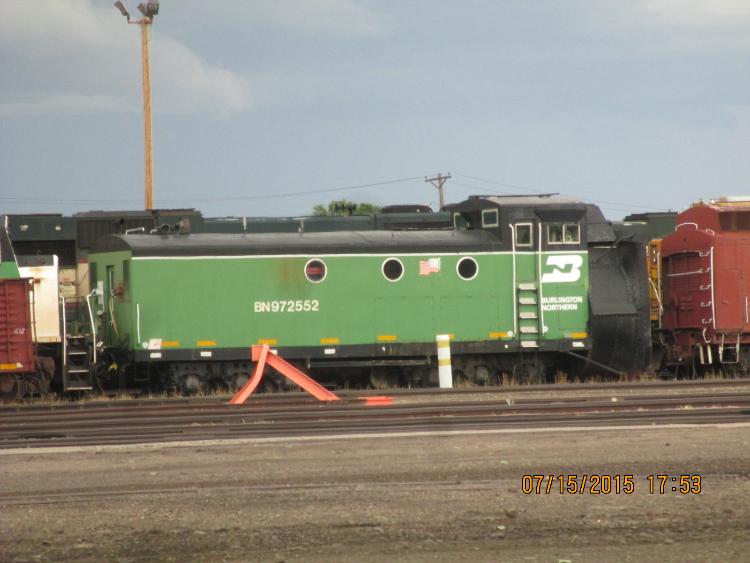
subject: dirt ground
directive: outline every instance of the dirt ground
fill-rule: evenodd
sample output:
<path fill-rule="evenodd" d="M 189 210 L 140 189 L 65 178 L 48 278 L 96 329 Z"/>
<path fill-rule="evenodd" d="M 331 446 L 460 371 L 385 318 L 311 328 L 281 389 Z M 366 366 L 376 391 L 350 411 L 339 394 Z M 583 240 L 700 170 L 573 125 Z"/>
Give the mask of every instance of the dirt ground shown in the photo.
<path fill-rule="evenodd" d="M 706 427 L 552 430 L 365 437 L 244 441 L 168 446 L 91 447 L 58 452 L 0 453 L 0 561 L 365 561 L 547 561 L 551 562 L 650 561 L 750 561 L 750 424 Z M 634 475 L 634 494 L 560 494 L 556 480 L 551 493 L 524 495 L 521 489 L 523 474 L 564 475 Z M 663 494 L 650 494 L 646 474 L 701 475 L 701 493 L 681 495 L 669 480 Z"/>

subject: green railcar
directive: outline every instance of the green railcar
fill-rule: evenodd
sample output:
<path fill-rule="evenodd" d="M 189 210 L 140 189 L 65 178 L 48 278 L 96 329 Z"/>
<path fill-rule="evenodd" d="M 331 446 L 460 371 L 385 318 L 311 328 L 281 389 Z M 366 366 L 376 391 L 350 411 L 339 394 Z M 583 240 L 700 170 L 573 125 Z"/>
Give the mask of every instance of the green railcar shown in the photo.
<path fill-rule="evenodd" d="M 451 208 L 463 229 L 391 232 L 382 231 L 278 234 L 148 234 L 114 235 L 101 239 L 89 257 L 99 319 L 96 338 L 114 370 L 127 368 L 132 376 L 146 380 L 162 380 L 187 392 L 205 384 L 239 385 L 247 375 L 250 345 L 268 343 L 283 357 L 311 368 L 365 368 L 371 374 L 407 375 L 411 381 L 430 379 L 435 363 L 437 334 L 450 334 L 455 369 L 479 381 L 522 368 L 536 373 L 553 364 L 543 360 L 576 352 L 586 354 L 590 351 L 589 238 L 598 239 L 600 225 L 588 225 L 592 206 L 559 197 L 473 198 Z"/>

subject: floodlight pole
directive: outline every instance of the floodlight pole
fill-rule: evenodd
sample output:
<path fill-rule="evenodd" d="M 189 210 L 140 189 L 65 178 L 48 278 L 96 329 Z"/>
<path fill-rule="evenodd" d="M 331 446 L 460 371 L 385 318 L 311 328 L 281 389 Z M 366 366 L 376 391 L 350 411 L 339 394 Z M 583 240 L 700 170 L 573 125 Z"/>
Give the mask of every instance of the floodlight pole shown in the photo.
<path fill-rule="evenodd" d="M 144 151 L 145 209 L 149 210 L 153 209 L 153 157 L 152 134 L 151 89 L 150 70 L 149 47 L 149 27 L 152 23 L 152 18 L 142 18 L 139 22 L 141 30 L 142 64 L 143 100 L 144 114 Z"/>
<path fill-rule="evenodd" d="M 153 18 L 159 11 L 159 4 L 157 0 L 148 0 L 148 2 L 139 4 L 138 8 L 144 16 L 138 21 L 132 21 L 130 15 L 122 0 L 118 0 L 113 4 L 127 20 L 127 24 L 137 24 L 141 27 L 142 70 L 144 129 L 144 201 L 146 210 L 153 210 L 153 157 L 152 134 L 151 89 L 149 47 L 149 35 L 150 27 L 153 23 Z"/>

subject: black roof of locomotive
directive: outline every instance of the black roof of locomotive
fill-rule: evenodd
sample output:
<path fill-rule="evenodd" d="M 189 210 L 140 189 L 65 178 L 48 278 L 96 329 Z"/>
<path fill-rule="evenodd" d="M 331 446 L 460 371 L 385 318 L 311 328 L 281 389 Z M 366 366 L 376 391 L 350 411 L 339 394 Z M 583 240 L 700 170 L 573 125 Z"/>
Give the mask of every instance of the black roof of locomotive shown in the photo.
<path fill-rule="evenodd" d="M 549 194 L 519 195 L 474 195 L 461 202 L 444 206 L 445 211 L 461 213 L 472 212 L 478 212 L 485 209 L 497 208 L 507 214 L 506 221 L 511 222 L 533 216 L 544 222 L 561 221 L 582 221 L 585 225 L 587 243 L 606 243 L 614 241 L 616 237 L 610 223 L 605 218 L 599 207 L 571 197 L 551 193 Z"/>
<path fill-rule="evenodd" d="M 320 254 L 418 253 L 499 251 L 503 249 L 502 241 L 491 232 L 484 230 L 431 230 L 427 231 L 355 231 L 296 233 L 220 234 L 145 234 L 111 235 L 98 239 L 91 253 L 130 251 L 133 256 L 213 256 L 295 254 L 309 255 Z"/>

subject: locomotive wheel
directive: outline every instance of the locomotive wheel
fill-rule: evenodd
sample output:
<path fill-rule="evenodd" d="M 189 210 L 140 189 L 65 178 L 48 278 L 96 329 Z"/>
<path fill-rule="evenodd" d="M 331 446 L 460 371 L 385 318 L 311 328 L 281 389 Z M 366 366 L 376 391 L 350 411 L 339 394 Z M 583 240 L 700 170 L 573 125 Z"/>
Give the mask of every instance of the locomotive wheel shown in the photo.
<path fill-rule="evenodd" d="M 400 374 L 398 370 L 393 368 L 373 367 L 370 373 L 370 384 L 373 389 L 387 389 L 395 387 L 400 383 Z"/>
<path fill-rule="evenodd" d="M 231 375 L 230 391 L 236 391 L 242 388 L 246 384 L 249 379 L 249 374 L 242 372 L 236 372 Z"/>
<path fill-rule="evenodd" d="M 490 369 L 485 365 L 478 365 L 474 370 L 473 379 L 476 384 L 485 386 L 490 384 L 492 375 Z"/>
<path fill-rule="evenodd" d="M 24 393 L 24 387 L 23 382 L 13 374 L 0 374 L 0 402 L 4 403 L 7 402 L 11 402 L 20 399 Z"/>
<path fill-rule="evenodd" d="M 179 388 L 181 394 L 188 396 L 197 394 L 202 388 L 201 380 L 198 374 L 187 373 L 180 377 L 178 389 Z"/>

